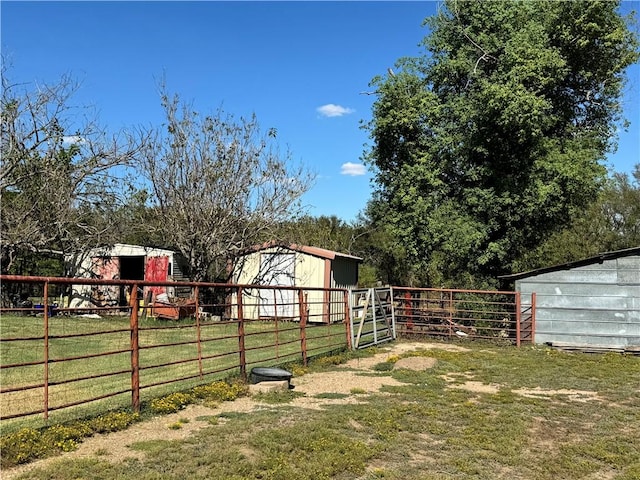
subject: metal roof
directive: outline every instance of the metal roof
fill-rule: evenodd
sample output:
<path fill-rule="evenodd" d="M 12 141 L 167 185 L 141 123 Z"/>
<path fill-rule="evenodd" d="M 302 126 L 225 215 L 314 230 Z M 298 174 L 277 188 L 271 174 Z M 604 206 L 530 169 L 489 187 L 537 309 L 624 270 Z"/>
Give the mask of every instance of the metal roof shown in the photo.
<path fill-rule="evenodd" d="M 551 272 L 564 270 L 599 263 L 603 263 L 604 261 L 632 255 L 640 255 L 640 246 L 626 249 L 601 253 L 595 256 L 579 260 L 552 266 L 514 274 L 500 276 L 498 278 L 506 280 L 517 280 L 528 277 Z"/>
<path fill-rule="evenodd" d="M 91 256 L 134 256 L 157 255 L 169 255 L 178 253 L 172 250 L 141 245 L 137 245 L 118 243 L 111 245 L 93 248 L 86 253 Z"/>
<path fill-rule="evenodd" d="M 294 244 L 272 242 L 268 242 L 264 244 L 255 246 L 243 253 L 246 254 L 251 253 L 271 248 L 281 248 L 308 254 L 309 255 L 321 258 L 332 260 L 338 257 L 350 259 L 360 262 L 364 259 L 348 254 L 343 253 L 317 247 Z"/>

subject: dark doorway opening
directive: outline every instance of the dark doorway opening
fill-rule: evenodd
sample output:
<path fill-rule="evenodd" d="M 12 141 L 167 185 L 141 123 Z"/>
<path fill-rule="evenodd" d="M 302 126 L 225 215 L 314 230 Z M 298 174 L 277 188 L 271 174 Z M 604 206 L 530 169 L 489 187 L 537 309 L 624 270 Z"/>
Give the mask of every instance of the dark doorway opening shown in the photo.
<path fill-rule="evenodd" d="M 120 278 L 126 280 L 144 280 L 145 256 L 124 256 L 120 258 Z M 120 287 L 120 296 L 119 303 L 122 307 L 128 305 L 127 292 L 129 287 L 124 285 Z"/>

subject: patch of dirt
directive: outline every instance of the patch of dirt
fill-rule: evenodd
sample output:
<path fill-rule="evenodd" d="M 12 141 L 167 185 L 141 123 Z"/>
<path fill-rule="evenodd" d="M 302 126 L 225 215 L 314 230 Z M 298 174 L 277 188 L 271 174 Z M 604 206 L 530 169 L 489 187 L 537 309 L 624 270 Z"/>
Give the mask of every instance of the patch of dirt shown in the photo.
<path fill-rule="evenodd" d="M 581 402 L 596 401 L 606 401 L 598 396 L 597 392 L 565 389 L 550 390 L 537 387 L 535 388 L 524 388 L 513 390 L 513 393 L 529 398 L 533 398 L 551 400 L 554 395 L 565 395 L 569 400 Z M 502 386 L 498 384 L 487 384 L 473 380 L 473 373 L 461 373 L 447 374 L 440 377 L 449 383 L 448 388 L 461 389 L 477 393 L 484 393 L 495 394 L 499 392 Z M 460 384 L 460 378 L 467 379 Z"/>
<path fill-rule="evenodd" d="M 410 342 L 393 345 L 394 354 L 398 354 L 417 351 L 424 350 L 431 350 L 436 349 L 455 352 L 467 352 L 472 351 L 469 349 L 460 345 L 441 343 Z"/>
<path fill-rule="evenodd" d="M 495 394 L 500 391 L 501 386 L 497 384 L 487 384 L 473 380 L 474 376 L 471 372 L 461 372 L 457 373 L 452 373 L 439 376 L 448 383 L 448 388 L 464 390 L 475 393 L 482 393 Z M 461 379 L 465 380 L 461 383 Z"/>
<path fill-rule="evenodd" d="M 160 416 L 136 424 L 123 431 L 106 434 L 99 434 L 84 440 L 77 450 L 2 471 L 2 480 L 9 480 L 32 469 L 46 466 L 63 458 L 77 458 L 98 457 L 115 463 L 131 457 L 141 458 L 145 454 L 129 447 L 136 442 L 160 440 L 181 440 L 210 425 L 207 418 L 227 412 L 250 412 L 255 410 L 277 408 L 257 401 L 250 397 L 243 397 L 231 402 L 223 402 L 214 408 L 201 405 L 190 405 L 178 413 Z M 403 385 L 389 376 L 374 375 L 374 366 L 385 361 L 390 357 L 417 351 L 437 349 L 452 351 L 470 351 L 466 348 L 456 345 L 436 343 L 406 342 L 381 347 L 381 352 L 371 357 L 352 360 L 341 366 L 338 371 L 307 374 L 292 380 L 295 390 L 305 393 L 305 397 L 296 397 L 289 405 L 311 409 L 320 409 L 329 404 L 355 404 L 366 401 L 366 394 L 377 393 L 385 385 Z M 394 367 L 422 371 L 434 367 L 436 359 L 421 356 L 400 359 Z M 348 396 L 335 399 L 317 398 L 317 395 L 328 393 L 343 394 Z M 179 422 L 182 428 L 174 429 L 168 427 Z M 359 391 L 367 392 L 360 396 Z"/>
<path fill-rule="evenodd" d="M 490 384 L 485 384 L 481 382 L 475 381 L 467 381 L 462 384 L 455 384 L 449 385 L 449 388 L 457 389 L 461 389 L 476 393 L 482 393 L 495 394 L 499 392 L 500 388 L 498 385 Z"/>
<path fill-rule="evenodd" d="M 567 396 L 568 399 L 580 402 L 586 402 L 594 400 L 597 401 L 603 401 L 605 400 L 598 396 L 597 392 L 589 391 L 572 390 L 568 389 L 548 390 L 540 388 L 527 389 L 524 388 L 515 390 L 513 392 L 522 396 L 530 398 L 546 399 L 551 400 L 551 397 L 555 395 L 562 395 Z"/>
<path fill-rule="evenodd" d="M 399 359 L 395 364 L 394 369 L 405 369 L 418 371 L 422 371 L 433 368 L 437 363 L 437 359 L 430 357 L 417 356 L 415 357 L 407 357 Z"/>

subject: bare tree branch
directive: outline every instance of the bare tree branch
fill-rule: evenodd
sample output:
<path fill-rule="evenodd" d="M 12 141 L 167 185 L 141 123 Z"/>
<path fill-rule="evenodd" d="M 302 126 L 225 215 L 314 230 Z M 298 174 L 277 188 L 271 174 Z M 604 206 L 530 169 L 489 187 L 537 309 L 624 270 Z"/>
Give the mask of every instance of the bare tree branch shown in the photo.
<path fill-rule="evenodd" d="M 271 239 L 277 225 L 286 219 L 293 218 L 301 212 L 300 198 L 310 187 L 314 177 L 301 167 L 292 166 L 289 152 L 281 153 L 274 141 L 274 130 L 262 136 L 256 117 L 236 119 L 220 109 L 210 115 L 202 116 L 190 106 L 183 104 L 177 96 L 170 96 L 161 85 L 161 101 L 165 110 L 166 122 L 163 130 L 156 130 L 144 153 L 141 172 L 147 175 L 153 192 L 153 200 L 161 212 L 167 244 L 177 248 L 188 260 L 193 279 L 204 279 L 226 272 L 226 261 L 254 243 Z"/>
<path fill-rule="evenodd" d="M 107 213 L 120 206 L 125 186 L 123 172 L 140 150 L 145 138 L 123 133 L 110 136 L 88 113 L 87 108 L 77 108 L 70 102 L 79 85 L 69 76 L 64 76 L 56 83 L 34 85 L 11 83 L 3 63 L 2 78 L 1 115 L 0 195 L 2 235 L 0 239 L 3 272 L 8 271 L 19 252 L 68 251 L 89 248 L 106 241 L 113 226 Z"/>

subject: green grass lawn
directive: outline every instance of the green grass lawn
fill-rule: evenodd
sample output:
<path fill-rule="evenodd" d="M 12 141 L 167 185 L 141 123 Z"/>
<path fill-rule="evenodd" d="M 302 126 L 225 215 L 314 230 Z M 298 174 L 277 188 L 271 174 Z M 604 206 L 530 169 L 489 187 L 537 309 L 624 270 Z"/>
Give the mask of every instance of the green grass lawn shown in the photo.
<path fill-rule="evenodd" d="M 128 317 L 106 317 L 99 319 L 63 316 L 54 316 L 49 319 L 49 366 L 48 375 L 50 420 L 61 421 L 109 409 L 131 406 L 131 337 Z M 240 358 L 237 322 L 211 322 L 200 327 L 200 352 L 197 343 L 198 335 L 194 319 L 187 319 L 176 322 L 149 318 L 139 320 L 139 351 L 141 400 L 147 401 L 158 396 L 222 378 L 240 375 Z M 43 327 L 43 317 L 15 316 L 2 315 L 0 357 L 3 366 L 36 361 L 40 364 L 1 369 L 3 389 L 44 384 L 45 377 Z M 302 359 L 299 324 L 291 322 L 263 322 L 245 322 L 245 342 L 247 370 L 256 365 L 275 365 Z M 5 416 L 43 410 L 45 389 L 39 388 L 0 394 L 0 409 Z M 315 356 L 346 344 L 345 325 L 335 324 L 328 326 L 308 326 L 307 331 L 307 347 Z M 41 413 L 23 419 L 3 421 L 0 426 L 3 432 L 25 425 L 36 426 L 44 421 Z M 79 407 L 56 410 L 60 406 L 91 400 L 106 395 L 112 396 Z M 3 341 L 17 338 L 35 338 L 31 340 Z M 89 358 L 77 357 L 106 354 Z M 73 379 L 73 383 L 60 383 Z"/>
<path fill-rule="evenodd" d="M 640 358 L 616 354 L 597 355 L 559 352 L 542 347 L 511 347 L 469 342 L 470 351 L 424 350 L 404 355 L 424 355 L 438 359 L 434 368 L 423 371 L 380 368 L 369 374 L 395 377 L 402 385 L 385 387 L 378 394 L 351 393 L 359 399 L 359 404 L 331 404 L 320 410 L 297 409 L 286 402 L 295 396 L 287 393 L 282 402 L 265 401 L 263 408 L 251 413 L 222 414 L 194 436 L 182 441 L 158 440 L 132 443 L 133 448 L 144 453 L 142 459 L 120 462 L 105 455 L 58 462 L 42 470 L 33 470 L 21 478 L 62 480 L 82 478 L 151 480 L 156 479 L 406 479 L 410 480 L 463 479 L 592 479 L 631 480 L 640 478 Z M 336 368 L 329 362 L 312 362 L 311 370 Z M 493 386 L 492 390 L 462 388 L 469 382 Z M 334 398 L 328 393 L 318 398 Z"/>

